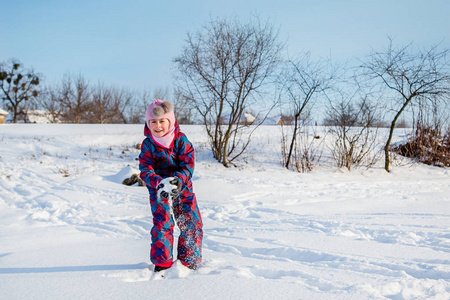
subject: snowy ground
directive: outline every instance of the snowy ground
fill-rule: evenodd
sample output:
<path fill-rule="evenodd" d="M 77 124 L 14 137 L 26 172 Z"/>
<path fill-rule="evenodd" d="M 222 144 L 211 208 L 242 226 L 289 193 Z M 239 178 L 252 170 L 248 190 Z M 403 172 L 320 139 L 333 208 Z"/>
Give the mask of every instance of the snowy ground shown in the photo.
<path fill-rule="evenodd" d="M 381 167 L 350 172 L 340 171 L 326 163 L 311 173 L 301 174 L 285 170 L 280 165 L 280 131 L 278 127 L 263 127 L 258 130 L 251 150 L 245 159 L 249 165 L 226 169 L 212 159 L 201 126 L 181 126 L 196 148 L 197 162 L 193 181 L 204 223 L 203 263 L 199 270 L 191 271 L 177 263 L 161 277 L 151 271 L 153 267 L 149 262 L 149 233 L 152 223 L 146 188 L 136 186 L 127 187 L 121 184 L 122 179 L 138 169 L 136 145 L 143 140 L 143 125 L 94 125 L 0 124 L 0 299 L 314 299 L 450 299 L 450 170 L 417 165 L 393 166 L 393 172 L 387 174 Z"/>

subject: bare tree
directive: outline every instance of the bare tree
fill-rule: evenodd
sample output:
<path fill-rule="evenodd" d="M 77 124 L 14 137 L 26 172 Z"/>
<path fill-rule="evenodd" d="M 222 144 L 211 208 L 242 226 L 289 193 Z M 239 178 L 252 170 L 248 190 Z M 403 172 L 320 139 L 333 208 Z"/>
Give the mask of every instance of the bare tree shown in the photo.
<path fill-rule="evenodd" d="M 333 83 L 336 71 L 330 64 L 322 60 L 312 61 L 310 57 L 310 53 L 306 53 L 293 60 L 289 60 L 286 68 L 281 77 L 282 88 L 285 91 L 291 105 L 293 113 L 293 130 L 289 145 L 289 151 L 283 151 L 285 158 L 285 168 L 289 168 L 292 156 L 295 151 L 294 147 L 297 142 L 297 136 L 300 130 L 301 120 L 306 118 L 306 115 L 310 115 L 310 110 L 316 96 L 330 88 Z"/>
<path fill-rule="evenodd" d="M 160 100 L 168 99 L 169 97 L 169 88 L 167 87 L 164 88 L 160 87 L 156 89 L 155 89 L 153 93 L 153 98 L 156 99 L 162 99 Z"/>
<path fill-rule="evenodd" d="M 90 123 L 98 123 L 102 124 L 106 123 L 110 120 L 114 113 L 112 108 L 113 104 L 113 99 L 112 95 L 111 90 L 107 88 L 104 85 L 100 84 L 97 87 L 92 89 L 91 99 L 88 111 L 89 111 L 88 117 L 86 121 Z"/>
<path fill-rule="evenodd" d="M 225 166 L 229 166 L 231 162 L 242 154 L 249 144 L 251 133 L 246 135 L 246 140 L 243 136 L 246 126 L 242 124 L 244 113 L 249 105 L 261 99 L 260 93 L 280 62 L 280 52 L 283 46 L 278 41 L 278 34 L 268 22 L 262 23 L 257 19 L 244 25 L 237 21 L 217 20 L 210 23 L 194 34 L 188 34 L 185 46 L 181 55 L 174 60 L 181 75 L 178 88 L 188 100 L 193 102 L 205 126 L 214 157 Z"/>
<path fill-rule="evenodd" d="M 183 94 L 180 90 L 176 88 L 174 91 L 174 110 L 176 118 L 180 124 L 194 124 L 193 115 L 194 108 L 191 101 L 189 101 L 189 98 L 184 95 Z"/>
<path fill-rule="evenodd" d="M 361 98 L 359 102 L 355 103 L 354 99 L 355 95 L 341 94 L 341 100 L 337 101 L 330 101 L 327 112 L 327 116 L 324 123 L 329 126 L 329 130 L 334 141 L 331 147 L 331 152 L 334 160 L 339 168 L 344 167 L 350 171 L 353 166 L 359 167 L 364 165 L 368 168 L 378 161 L 378 153 L 374 151 L 376 146 L 379 120 L 376 107 L 370 104 L 367 97 Z"/>
<path fill-rule="evenodd" d="M 125 88 L 118 89 L 120 88 L 111 88 L 112 98 L 113 100 L 111 109 L 114 113 L 111 117 L 110 123 L 131 123 L 131 116 L 129 119 L 128 115 L 130 115 L 131 109 L 134 108 L 135 103 L 136 99 L 136 94 L 137 93 Z"/>
<path fill-rule="evenodd" d="M 57 123 L 62 121 L 62 111 L 61 104 L 58 92 L 55 88 L 47 87 L 39 93 L 38 100 L 38 106 L 39 106 L 48 112 L 49 121 L 52 123 Z"/>
<path fill-rule="evenodd" d="M 369 57 L 367 62 L 361 66 L 364 73 L 372 79 L 376 79 L 383 86 L 392 91 L 396 106 L 394 109 L 394 116 L 391 122 L 390 127 L 389 135 L 384 148 L 385 156 L 385 170 L 389 172 L 389 165 L 390 161 L 389 154 L 390 146 L 397 121 L 407 107 L 418 99 L 431 99 L 438 95 L 448 94 L 450 90 L 450 81 L 449 65 L 447 59 L 448 49 L 440 52 L 436 45 L 425 51 L 420 50 L 414 51 L 411 44 L 399 48 L 394 47 L 392 39 L 389 39 L 389 44 L 386 50 L 382 51 L 373 51 Z"/>
<path fill-rule="evenodd" d="M 132 104 L 133 94 L 126 89 L 113 87 L 105 87 L 103 84 L 99 84 L 92 88 L 92 94 L 86 113 L 89 116 L 86 121 L 90 123 L 98 123 L 102 124 L 107 123 L 128 123 L 126 112 L 127 107 Z"/>
<path fill-rule="evenodd" d="M 133 124 L 145 123 L 145 112 L 148 105 L 155 99 L 150 90 L 144 90 L 139 93 L 132 93 L 135 95 L 130 99 L 131 105 L 127 106 L 128 112 L 129 117 L 127 118 L 127 122 Z"/>
<path fill-rule="evenodd" d="M 420 96 L 414 104 L 413 109 L 414 118 L 413 127 L 418 124 L 420 124 L 425 127 L 431 127 L 437 130 L 442 129 L 450 125 L 450 94 L 438 95 L 432 96 L 424 99 Z"/>
<path fill-rule="evenodd" d="M 0 88 L 4 94 L 2 98 L 7 104 L 7 109 L 13 113 L 13 123 L 17 123 L 19 114 L 25 115 L 28 108 L 29 102 L 35 100 L 39 93 L 38 86 L 40 82 L 40 77 L 31 70 L 24 69 L 22 63 L 15 59 L 11 59 L 8 63 L 0 63 Z"/>
<path fill-rule="evenodd" d="M 85 123 L 88 116 L 87 112 L 90 110 L 92 91 L 88 81 L 81 75 L 79 75 L 77 77 L 67 74 L 63 78 L 61 84 L 58 88 L 58 99 L 61 108 L 64 121 L 72 123 Z"/>
<path fill-rule="evenodd" d="M 315 131 L 316 127 L 307 125 L 303 120 L 299 120 L 302 124 L 296 134 L 296 137 L 294 141 L 291 140 L 292 134 L 285 133 L 285 129 L 291 130 L 293 126 L 281 124 L 282 132 L 281 155 L 282 153 L 282 165 L 286 167 L 286 159 L 288 158 L 287 151 L 291 149 L 290 146 L 292 142 L 294 143 L 292 152 L 290 157 L 290 165 L 295 171 L 303 173 L 312 171 L 315 165 L 319 163 L 322 155 L 322 143 L 324 139 L 321 139 L 319 135 Z"/>

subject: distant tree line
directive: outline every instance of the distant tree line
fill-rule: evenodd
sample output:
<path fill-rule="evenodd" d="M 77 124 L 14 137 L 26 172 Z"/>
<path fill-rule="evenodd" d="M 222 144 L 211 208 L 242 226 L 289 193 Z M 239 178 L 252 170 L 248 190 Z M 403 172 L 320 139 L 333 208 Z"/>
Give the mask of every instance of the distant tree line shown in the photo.
<path fill-rule="evenodd" d="M 335 141 L 331 147 L 337 165 L 349 169 L 362 165 L 370 166 L 375 159 L 372 155 L 378 127 L 389 126 L 384 148 L 385 169 L 389 172 L 392 150 L 391 143 L 395 128 L 405 125 L 405 112 L 409 112 L 413 119 L 421 118 L 419 123 L 412 119 L 411 124 L 433 129 L 426 132 L 449 132 L 450 67 L 448 59 L 448 49 L 440 49 L 437 45 L 424 50 L 411 45 L 396 46 L 391 38 L 386 49 L 374 50 L 356 66 L 338 66 L 328 59 L 314 59 L 310 53 L 300 53 L 285 59 L 282 54 L 286 44 L 279 40 L 279 33 L 270 22 L 255 17 L 246 22 L 234 19 L 222 19 L 212 20 L 195 32 L 189 32 L 181 53 L 174 60 L 177 70 L 174 75 L 175 87 L 172 96 L 178 121 L 183 124 L 197 122 L 204 124 L 213 156 L 225 166 L 229 166 L 246 151 L 254 131 L 274 109 L 279 109 L 285 124 L 292 124 L 283 131 L 283 167 L 302 172 L 312 170 L 312 162 L 321 156 L 316 145 L 322 141 L 314 134 L 305 137 L 305 125 L 317 124 L 317 116 L 326 114 L 322 124 L 327 126 Z M 82 76 L 66 75 L 58 85 L 41 88 L 41 78 L 32 70 L 27 70 L 16 60 L 0 63 L 0 85 L 5 106 L 12 114 L 14 123 L 33 109 L 42 108 L 49 112 L 54 122 L 84 123 L 142 123 L 145 107 L 155 98 L 168 97 L 169 91 L 161 89 L 152 94 L 100 84 L 92 84 Z M 245 113 L 250 110 L 256 114 L 256 120 L 250 124 L 245 121 Z"/>
<path fill-rule="evenodd" d="M 15 58 L 8 61 L 0 63 L 0 80 L 1 96 L 6 109 L 12 114 L 12 123 L 23 122 L 30 122 L 30 118 L 36 110 L 45 110 L 45 118 L 52 123 L 96 123 L 100 124 L 113 123 L 131 124 L 136 123 L 143 123 L 145 119 L 145 109 L 155 98 L 167 99 L 169 92 L 168 88 L 159 88 L 153 91 L 137 91 L 126 88 L 106 85 L 102 83 L 93 84 L 83 76 L 68 74 L 64 75 L 60 82 L 51 86 L 42 86 L 42 76 L 31 69 L 26 69 L 22 63 Z M 192 114 L 190 114 L 190 108 L 186 107 L 186 102 L 179 93 L 175 93 L 175 111 L 179 121 L 188 124 L 192 123 Z"/>

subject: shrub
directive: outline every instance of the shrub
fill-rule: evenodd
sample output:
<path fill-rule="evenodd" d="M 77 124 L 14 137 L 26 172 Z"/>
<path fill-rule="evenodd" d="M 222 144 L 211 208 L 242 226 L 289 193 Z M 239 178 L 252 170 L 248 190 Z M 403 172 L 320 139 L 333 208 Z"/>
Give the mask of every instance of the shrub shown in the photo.
<path fill-rule="evenodd" d="M 425 164 L 440 167 L 450 167 L 450 127 L 444 134 L 439 127 L 426 126 L 422 124 L 418 124 L 413 136 L 411 137 L 407 143 L 392 148 L 393 151 L 403 156 L 411 158 Z"/>

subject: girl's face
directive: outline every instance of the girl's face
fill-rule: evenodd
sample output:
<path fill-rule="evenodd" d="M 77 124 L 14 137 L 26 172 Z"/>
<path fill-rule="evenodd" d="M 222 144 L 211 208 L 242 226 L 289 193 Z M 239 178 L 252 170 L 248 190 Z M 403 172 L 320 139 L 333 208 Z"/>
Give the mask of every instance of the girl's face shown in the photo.
<path fill-rule="evenodd" d="M 165 118 L 161 118 L 161 119 L 150 120 L 150 129 L 152 134 L 156 137 L 162 137 L 166 134 L 167 134 L 169 130 L 170 124 L 169 120 Z"/>

